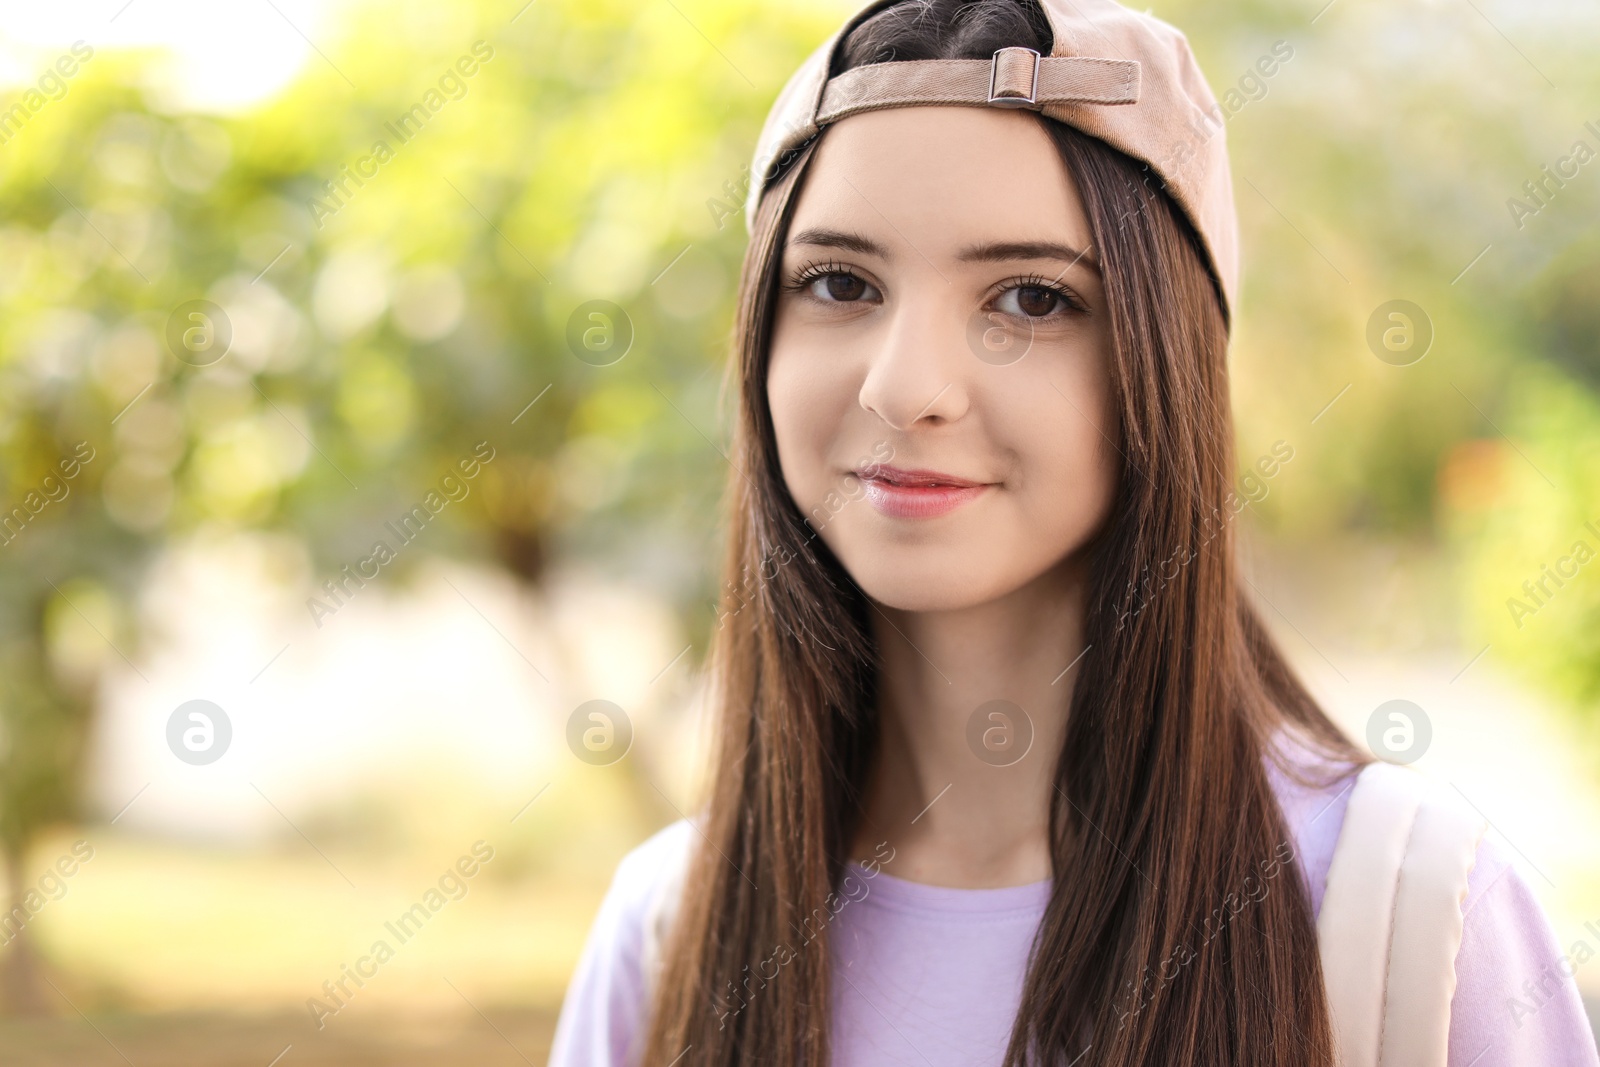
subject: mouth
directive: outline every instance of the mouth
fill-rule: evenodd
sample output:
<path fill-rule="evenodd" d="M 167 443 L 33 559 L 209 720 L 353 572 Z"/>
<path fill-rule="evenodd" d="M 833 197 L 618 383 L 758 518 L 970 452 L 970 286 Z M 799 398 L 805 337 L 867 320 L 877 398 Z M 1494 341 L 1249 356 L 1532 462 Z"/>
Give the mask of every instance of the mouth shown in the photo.
<path fill-rule="evenodd" d="M 931 518 L 946 514 L 981 495 L 995 484 L 981 482 L 940 471 L 925 469 L 908 470 L 882 465 L 869 465 L 853 471 L 865 487 L 867 499 L 878 512 L 892 518 Z"/>

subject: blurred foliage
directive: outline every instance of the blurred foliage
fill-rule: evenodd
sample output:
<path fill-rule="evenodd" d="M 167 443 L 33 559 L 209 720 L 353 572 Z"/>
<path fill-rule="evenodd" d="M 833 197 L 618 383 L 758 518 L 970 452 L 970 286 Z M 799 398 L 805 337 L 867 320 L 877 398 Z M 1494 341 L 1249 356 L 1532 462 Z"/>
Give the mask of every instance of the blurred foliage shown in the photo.
<path fill-rule="evenodd" d="M 535 584 L 553 559 L 587 556 L 671 598 L 701 651 L 711 624 L 726 432 L 718 396 L 745 233 L 741 182 L 761 120 L 787 75 L 836 25 L 844 4 L 404 2 L 357 5 L 284 93 L 240 115 L 173 113 L 149 87 L 156 54 L 102 50 L 0 150 L 0 507 L 31 507 L 0 551 L 0 833 L 12 854 L 49 821 L 71 814 L 96 678 L 133 665 L 151 625 L 136 608 L 144 568 L 163 544 L 203 527 L 270 529 L 304 541 L 320 582 L 357 561 L 485 440 L 495 455 L 422 533 L 420 551 L 491 560 Z M 1333 534 L 1438 539 L 1460 561 L 1463 629 L 1575 699 L 1600 703 L 1600 561 L 1588 566 L 1519 629 L 1506 620 L 1505 601 L 1578 540 L 1600 515 L 1600 163 L 1589 163 L 1518 228 L 1506 202 L 1582 139 L 1600 148 L 1595 15 L 1573 5 L 1372 5 L 1166 0 L 1155 11 L 1187 32 L 1214 88 L 1240 90 L 1227 126 L 1243 235 L 1245 284 L 1232 357 L 1242 465 L 1283 438 L 1297 455 L 1259 510 L 1279 537 L 1313 539 Z M 1364 341 L 1372 310 L 1396 297 L 1422 305 L 1436 332 L 1427 357 L 1404 368 L 1378 361 Z M 595 299 L 623 308 L 633 341 L 624 358 L 599 367 L 568 343 L 576 311 Z M 175 310 L 196 299 L 220 306 L 230 347 L 210 363 L 170 341 L 195 322 Z M 1251 73 L 1279 40 L 1294 50 L 1270 77 Z M 400 551 L 387 581 L 401 581 L 420 553 Z M 81 443 L 94 455 L 61 482 Z M 408 112 L 422 118 L 403 138 L 394 127 Z"/>
<path fill-rule="evenodd" d="M 818 12 L 772 13 L 756 21 L 734 6 L 684 15 L 622 3 L 509 5 L 485 2 L 359 5 L 284 93 L 241 115 L 172 113 L 152 85 L 159 54 L 100 49 L 0 147 L 0 504 L 20 511 L 0 550 L 0 838 L 14 879 L 31 840 L 54 821 L 75 816 L 94 681 L 103 668 L 136 669 L 142 631 L 161 626 L 137 608 L 142 574 L 163 545 L 201 529 L 266 528 L 304 541 L 319 584 L 368 557 L 379 538 L 397 551 L 382 580 L 402 583 L 423 552 L 490 560 L 536 584 L 553 556 L 591 556 L 680 605 L 699 645 L 709 627 L 716 506 L 727 469 L 711 442 L 722 436 L 715 405 L 733 282 L 745 235 L 738 215 L 720 227 L 706 205 L 737 180 L 772 92 L 826 27 Z M 633 333 L 625 359 L 596 367 L 568 348 L 569 318 L 592 299 L 620 305 Z M 408 549 L 387 528 L 420 505 L 438 512 Z M 758 91 L 706 48 L 705 32 L 764 80 Z M 222 310 L 193 320 L 184 305 L 203 299 Z M 461 478 L 480 441 L 494 458 Z M 87 456 L 68 478 L 61 462 Z"/>
<path fill-rule="evenodd" d="M 100 450 L 75 486 L 95 507 L 70 518 L 54 507 L 41 524 L 101 538 L 35 569 L 34 579 L 102 569 L 203 524 L 280 527 L 304 537 L 323 573 L 354 561 L 482 440 L 497 451 L 468 496 L 426 532 L 430 550 L 492 557 L 533 582 L 554 550 L 619 561 L 687 607 L 706 598 L 704 548 L 726 468 L 707 442 L 721 436 L 714 404 L 743 232 L 738 215 L 719 228 L 705 203 L 738 178 L 764 107 L 752 96 L 730 115 L 729 65 L 706 63 L 700 30 L 736 37 L 743 67 L 774 72 L 796 64 L 823 21 L 798 14 L 751 23 L 732 8 L 687 22 L 668 8 L 641 22 L 632 5 L 530 6 L 511 24 L 514 6 L 416 4 L 355 9 L 345 40 L 266 107 L 233 118 L 158 114 L 139 91 L 150 57 L 101 53 L 5 150 L 0 341 L 7 498 L 19 496 L 80 439 Z M 568 350 L 568 320 L 579 305 L 600 298 L 622 306 L 636 338 L 625 359 L 591 367 Z M 202 368 L 176 358 L 166 335 L 174 308 L 199 298 L 222 307 L 233 338 L 224 358 Z M 438 109 L 401 141 L 394 122 L 433 92 Z M 371 177 L 341 180 L 383 141 L 392 155 Z M 23 537 L 8 552 L 47 551 L 40 536 Z"/>

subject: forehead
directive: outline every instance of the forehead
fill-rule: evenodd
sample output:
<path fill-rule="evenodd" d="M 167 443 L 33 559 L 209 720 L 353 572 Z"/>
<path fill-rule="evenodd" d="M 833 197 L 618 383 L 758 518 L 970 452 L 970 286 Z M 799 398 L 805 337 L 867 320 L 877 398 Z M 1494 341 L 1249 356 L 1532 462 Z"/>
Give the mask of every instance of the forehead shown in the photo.
<path fill-rule="evenodd" d="M 965 106 L 909 106 L 854 114 L 831 126 L 818 143 L 788 231 L 792 235 L 817 226 L 868 234 L 896 255 L 954 258 L 956 250 L 986 240 L 1054 240 L 1086 250 L 1092 237 L 1076 184 L 1054 143 L 1031 111 Z"/>

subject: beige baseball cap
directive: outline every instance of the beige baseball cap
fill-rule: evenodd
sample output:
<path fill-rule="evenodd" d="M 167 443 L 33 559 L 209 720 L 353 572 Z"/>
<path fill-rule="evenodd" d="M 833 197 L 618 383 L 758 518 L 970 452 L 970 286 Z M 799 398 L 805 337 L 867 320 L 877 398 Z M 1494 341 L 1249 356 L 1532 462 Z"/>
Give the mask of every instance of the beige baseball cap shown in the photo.
<path fill-rule="evenodd" d="M 989 59 L 942 59 L 894 61 L 861 66 L 828 78 L 838 44 L 863 20 L 902 0 L 869 0 L 790 77 L 767 116 L 754 153 L 745 210 L 748 229 L 769 183 L 823 127 L 862 110 L 919 105 L 967 105 L 1032 109 L 1099 139 L 1149 166 L 1148 184 L 1165 189 L 1198 231 L 1221 291 L 1225 318 L 1231 321 L 1238 286 L 1238 227 L 1223 129 L 1224 117 L 1182 33 L 1168 23 L 1110 0 L 1038 0 L 1054 33 L 1051 55 L 1043 56 L 1028 47 L 1001 48 Z"/>

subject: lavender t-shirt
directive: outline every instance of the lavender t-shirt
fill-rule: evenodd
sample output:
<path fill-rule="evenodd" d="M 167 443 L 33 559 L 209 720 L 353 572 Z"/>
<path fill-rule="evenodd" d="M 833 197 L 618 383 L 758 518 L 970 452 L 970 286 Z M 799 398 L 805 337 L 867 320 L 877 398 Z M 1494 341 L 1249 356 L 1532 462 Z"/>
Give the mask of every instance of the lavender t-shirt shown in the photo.
<path fill-rule="evenodd" d="M 889 875 L 892 860 L 875 872 L 851 863 L 854 878 L 826 932 L 835 950 L 832 991 L 834 1067 L 972 1067 L 1001 1063 L 1021 993 L 1029 945 L 1048 899 L 1050 882 L 992 889 L 941 888 Z M 1595 1041 L 1569 969 L 1573 966 L 1527 883 L 1504 850 L 1486 836 L 1470 874 L 1449 1035 L 1448 1067 L 1600 1067 Z M 683 819 L 661 830 L 623 858 L 601 906 L 562 1006 L 550 1062 L 551 1067 L 637 1067 L 642 1049 L 646 993 L 640 954 L 643 915 L 657 876 L 693 842 L 694 827 Z M 1350 780 L 1319 790 L 1301 786 L 1272 771 L 1271 778 L 1290 829 L 1315 912 L 1319 910 L 1331 855 L 1343 820 Z M 739 1011 L 740 1001 L 730 998 L 718 1011 Z"/>

